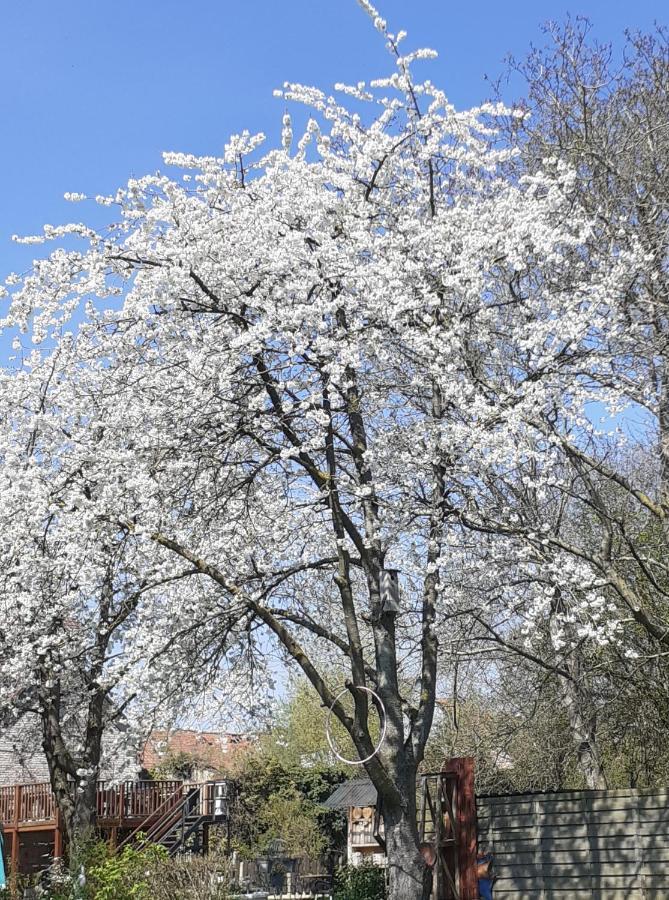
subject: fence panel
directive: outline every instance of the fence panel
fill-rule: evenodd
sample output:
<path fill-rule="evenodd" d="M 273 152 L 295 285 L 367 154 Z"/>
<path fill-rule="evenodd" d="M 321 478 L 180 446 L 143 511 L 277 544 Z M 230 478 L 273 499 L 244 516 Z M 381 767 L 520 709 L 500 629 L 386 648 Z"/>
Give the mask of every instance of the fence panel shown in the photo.
<path fill-rule="evenodd" d="M 599 897 L 615 900 L 656 900 L 669 896 L 666 868 L 669 861 L 669 791 L 591 791 L 503 796 L 482 796 L 477 798 L 479 845 L 494 853 L 496 874 L 495 897 L 504 900 L 537 900 L 566 900 Z"/>

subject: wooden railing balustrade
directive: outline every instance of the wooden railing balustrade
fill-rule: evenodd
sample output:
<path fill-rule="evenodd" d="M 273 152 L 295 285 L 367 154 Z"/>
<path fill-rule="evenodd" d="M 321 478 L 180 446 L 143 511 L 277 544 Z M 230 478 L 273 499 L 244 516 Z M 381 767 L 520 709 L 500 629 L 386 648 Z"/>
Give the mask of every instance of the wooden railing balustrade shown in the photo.
<path fill-rule="evenodd" d="M 98 821 L 111 824 L 146 820 L 159 810 L 168 798 L 183 786 L 183 782 L 176 780 L 126 782 L 111 786 L 108 782 L 98 782 L 96 809 Z M 0 823 L 9 828 L 32 824 L 44 824 L 55 823 L 57 806 L 49 782 L 29 784 L 23 784 L 0 787 Z"/>
<path fill-rule="evenodd" d="M 19 822 L 49 822 L 55 820 L 56 810 L 55 798 L 48 783 L 39 783 L 22 785 L 19 794 L 19 812 L 18 816 Z"/>
<path fill-rule="evenodd" d="M 0 821 L 7 824 L 14 823 L 16 814 L 17 806 L 16 807 L 17 786 L 13 786 L 0 787 Z"/>

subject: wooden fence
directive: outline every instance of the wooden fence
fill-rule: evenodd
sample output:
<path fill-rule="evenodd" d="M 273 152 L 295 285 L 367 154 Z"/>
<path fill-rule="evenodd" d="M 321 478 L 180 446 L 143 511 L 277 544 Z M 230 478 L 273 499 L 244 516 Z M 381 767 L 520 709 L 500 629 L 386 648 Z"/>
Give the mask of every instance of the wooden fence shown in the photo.
<path fill-rule="evenodd" d="M 276 877 L 281 886 L 273 883 L 272 873 L 275 861 L 267 857 L 250 860 L 239 860 L 237 853 L 233 851 L 232 860 L 232 869 L 234 880 L 244 887 L 244 892 L 252 894 L 254 890 L 262 892 L 273 893 L 277 896 L 284 896 L 289 900 L 294 896 L 300 897 L 304 895 L 312 898 L 321 894 L 329 895 L 331 880 L 325 859 L 302 857 L 291 860 L 290 867 L 293 871 L 286 871 L 281 875 Z M 337 854 L 333 863 L 338 864 L 343 863 L 345 855 Z"/>
<path fill-rule="evenodd" d="M 477 797 L 479 847 L 494 852 L 497 877 L 494 890 L 495 900 L 567 900 L 582 898 L 605 900 L 664 900 L 669 897 L 669 791 L 616 790 Z"/>

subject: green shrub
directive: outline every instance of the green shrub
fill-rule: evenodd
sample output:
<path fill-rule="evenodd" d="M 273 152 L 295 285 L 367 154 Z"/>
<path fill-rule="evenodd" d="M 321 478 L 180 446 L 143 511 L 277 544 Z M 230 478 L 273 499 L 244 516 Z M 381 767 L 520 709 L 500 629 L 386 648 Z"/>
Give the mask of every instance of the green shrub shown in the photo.
<path fill-rule="evenodd" d="M 358 867 L 354 866 L 341 867 L 336 873 L 335 882 L 334 900 L 385 900 L 386 895 L 385 884 L 385 869 L 373 865 L 365 864 Z"/>
<path fill-rule="evenodd" d="M 204 900 L 227 900 L 229 879 L 224 864 L 212 857 L 191 857 L 185 856 L 155 862 L 150 868 L 148 878 L 151 883 L 151 900 Z"/>
<path fill-rule="evenodd" d="M 153 867 L 167 858 L 167 850 L 160 845 L 150 844 L 140 849 L 127 845 L 119 854 L 114 854 L 106 843 L 101 842 L 91 847 L 85 867 L 86 875 L 85 896 L 94 900 L 148 900 L 152 895 L 150 874 Z"/>
<path fill-rule="evenodd" d="M 35 896 L 47 900 L 228 900 L 229 875 L 225 863 L 213 856 L 204 858 L 185 856 L 169 859 L 166 848 L 155 844 L 149 844 L 139 849 L 129 846 L 116 855 L 106 842 L 97 842 L 85 849 L 71 870 L 52 868 L 47 879 L 43 872 Z M 0 891 L 0 900 L 10 900 L 11 894 Z M 83 880 L 80 873 L 82 867 L 85 874 Z"/>

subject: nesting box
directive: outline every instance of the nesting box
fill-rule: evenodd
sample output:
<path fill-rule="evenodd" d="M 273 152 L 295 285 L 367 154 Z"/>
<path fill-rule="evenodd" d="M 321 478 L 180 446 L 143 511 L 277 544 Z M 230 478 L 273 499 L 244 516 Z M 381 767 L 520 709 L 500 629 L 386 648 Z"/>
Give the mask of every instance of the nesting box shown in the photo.
<path fill-rule="evenodd" d="M 400 602 L 399 589 L 398 570 L 394 569 L 383 569 L 380 575 L 380 588 L 381 604 L 383 612 L 399 613 L 401 611 Z"/>

